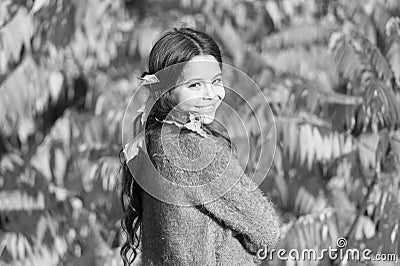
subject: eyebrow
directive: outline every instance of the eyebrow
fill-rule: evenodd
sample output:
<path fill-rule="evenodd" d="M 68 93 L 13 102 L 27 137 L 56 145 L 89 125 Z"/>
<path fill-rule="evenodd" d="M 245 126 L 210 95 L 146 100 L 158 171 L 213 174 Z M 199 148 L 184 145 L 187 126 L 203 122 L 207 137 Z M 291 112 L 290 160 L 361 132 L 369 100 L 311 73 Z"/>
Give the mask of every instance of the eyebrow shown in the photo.
<path fill-rule="evenodd" d="M 203 79 L 198 78 L 194 78 L 192 79 L 191 79 L 182 83 L 182 84 L 186 84 L 194 81 L 205 80 Z M 220 72 L 216 74 L 212 79 L 213 79 L 219 76 L 222 76 L 222 72 Z"/>

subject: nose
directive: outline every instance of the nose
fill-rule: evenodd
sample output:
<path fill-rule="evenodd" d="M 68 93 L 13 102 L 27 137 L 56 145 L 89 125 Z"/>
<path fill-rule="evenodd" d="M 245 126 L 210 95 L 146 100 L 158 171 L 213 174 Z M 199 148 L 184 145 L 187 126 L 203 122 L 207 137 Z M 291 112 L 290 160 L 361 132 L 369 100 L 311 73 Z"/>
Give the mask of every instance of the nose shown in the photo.
<path fill-rule="evenodd" d="M 213 82 L 205 82 L 205 89 L 203 97 L 207 99 L 213 99 L 217 98 L 218 95 L 217 94 L 213 84 L 211 83 Z"/>

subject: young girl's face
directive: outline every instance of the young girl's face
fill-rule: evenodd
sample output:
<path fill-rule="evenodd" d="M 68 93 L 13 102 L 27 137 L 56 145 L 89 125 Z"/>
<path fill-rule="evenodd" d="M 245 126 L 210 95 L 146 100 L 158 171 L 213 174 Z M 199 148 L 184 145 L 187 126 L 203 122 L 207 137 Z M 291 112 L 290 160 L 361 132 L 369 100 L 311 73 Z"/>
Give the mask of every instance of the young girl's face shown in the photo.
<path fill-rule="evenodd" d="M 190 112 L 200 117 L 203 123 L 207 124 L 212 122 L 214 119 L 216 111 L 225 95 L 225 90 L 223 86 L 221 69 L 217 60 L 212 55 L 198 55 L 193 58 L 184 66 L 179 84 L 181 84 L 173 89 L 170 93 L 175 103 L 179 104 L 175 107 L 179 110 Z"/>

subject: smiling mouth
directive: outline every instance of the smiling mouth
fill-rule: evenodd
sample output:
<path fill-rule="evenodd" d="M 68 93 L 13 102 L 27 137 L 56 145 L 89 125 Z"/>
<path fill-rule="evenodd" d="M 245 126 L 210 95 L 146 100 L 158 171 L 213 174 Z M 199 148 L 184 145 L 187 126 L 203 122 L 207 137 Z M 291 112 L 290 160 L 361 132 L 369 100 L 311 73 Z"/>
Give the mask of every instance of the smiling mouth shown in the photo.
<path fill-rule="evenodd" d="M 206 111 L 210 111 L 214 109 L 216 105 L 216 103 L 212 104 L 203 106 L 197 106 L 195 107 L 199 110 Z"/>

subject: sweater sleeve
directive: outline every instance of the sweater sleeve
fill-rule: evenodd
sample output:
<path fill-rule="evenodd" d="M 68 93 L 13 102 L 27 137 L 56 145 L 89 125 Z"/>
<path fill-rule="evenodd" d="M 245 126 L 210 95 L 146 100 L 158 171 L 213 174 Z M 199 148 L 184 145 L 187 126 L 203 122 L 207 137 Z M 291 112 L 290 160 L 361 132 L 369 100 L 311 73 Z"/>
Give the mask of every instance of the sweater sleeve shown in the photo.
<path fill-rule="evenodd" d="M 262 192 L 258 187 L 252 191 L 249 190 L 249 186 L 256 186 L 247 175 L 243 174 L 240 178 L 239 182 L 234 185 L 230 190 L 218 198 L 210 202 L 200 205 L 200 209 L 204 212 L 216 218 L 235 232 L 238 239 L 240 239 L 250 253 L 254 255 L 266 245 L 269 250 L 275 247 L 279 241 L 280 233 L 279 220 L 273 204 Z M 223 176 L 225 179 L 238 177 L 233 175 L 231 176 Z"/>
<path fill-rule="evenodd" d="M 164 149 L 158 144 L 156 150 L 157 155 L 153 161 L 162 175 L 167 178 L 181 184 L 199 186 L 195 192 L 189 191 L 186 196 L 191 200 L 198 203 L 196 207 L 204 213 L 214 218 L 220 223 L 233 231 L 249 253 L 255 255 L 259 249 L 265 248 L 265 244 L 270 249 L 274 248 L 278 243 L 280 236 L 279 220 L 273 204 L 244 172 L 237 159 L 229 148 L 221 141 L 212 138 L 207 140 L 194 133 L 181 134 L 178 142 L 171 139 L 164 140 L 164 146 L 170 146 Z M 200 186 L 206 184 L 208 186 Z"/>

